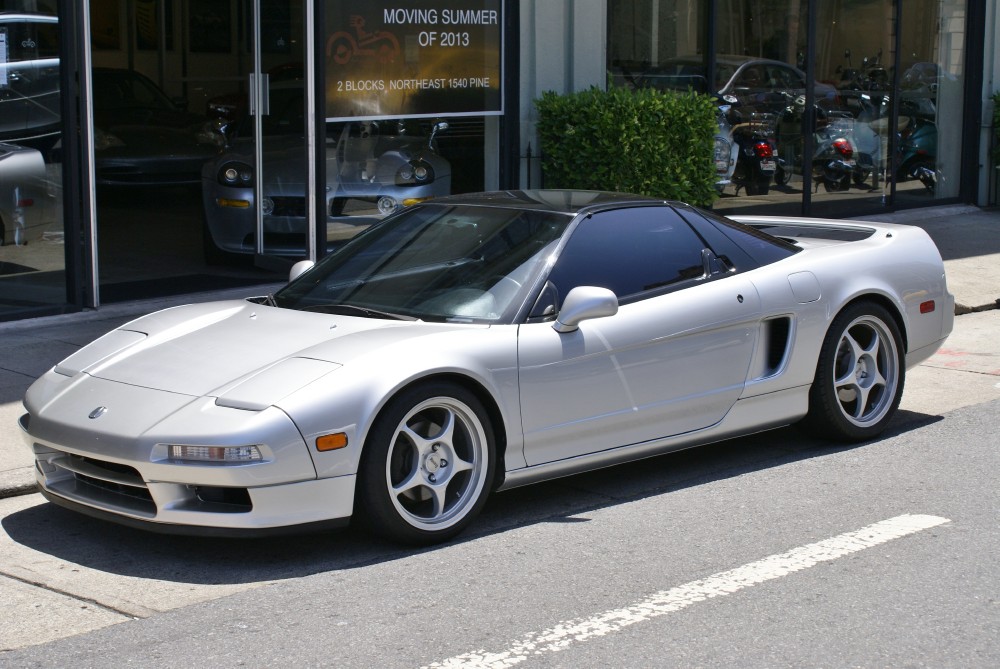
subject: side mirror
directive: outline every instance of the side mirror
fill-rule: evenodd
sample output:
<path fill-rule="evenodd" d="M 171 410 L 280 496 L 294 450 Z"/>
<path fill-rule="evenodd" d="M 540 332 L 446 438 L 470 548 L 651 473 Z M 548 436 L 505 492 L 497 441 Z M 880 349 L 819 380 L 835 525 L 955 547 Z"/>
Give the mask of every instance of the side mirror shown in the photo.
<path fill-rule="evenodd" d="M 293 281 L 301 275 L 310 269 L 315 265 L 315 262 L 311 260 L 303 260 L 294 264 L 291 269 L 289 275 L 289 282 Z"/>
<path fill-rule="evenodd" d="M 581 286 L 572 289 L 566 297 L 556 320 L 552 326 L 557 332 L 566 333 L 577 330 L 581 321 L 615 315 L 618 310 L 618 300 L 615 294 L 608 289 L 588 286 Z"/>
<path fill-rule="evenodd" d="M 440 121 L 433 124 L 431 133 L 428 142 L 428 147 L 434 150 L 433 144 L 436 136 L 439 132 L 443 132 L 449 128 L 449 124 L 444 121 Z"/>

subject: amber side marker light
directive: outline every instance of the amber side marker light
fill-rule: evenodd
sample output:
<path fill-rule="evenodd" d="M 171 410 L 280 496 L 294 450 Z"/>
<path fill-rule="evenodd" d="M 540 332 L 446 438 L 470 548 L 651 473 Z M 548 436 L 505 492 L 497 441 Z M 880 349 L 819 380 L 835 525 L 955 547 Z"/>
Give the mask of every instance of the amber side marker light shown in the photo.
<path fill-rule="evenodd" d="M 936 308 L 935 302 L 933 300 L 929 301 L 926 301 L 920 304 L 920 313 L 925 314 L 934 312 Z"/>
<path fill-rule="evenodd" d="M 238 200 L 232 199 L 218 198 L 217 203 L 221 206 L 225 207 L 242 208 L 249 208 L 250 202 L 246 200 Z"/>
<path fill-rule="evenodd" d="M 316 442 L 316 447 L 318 451 L 323 452 L 335 450 L 343 448 L 348 445 L 348 439 L 346 433 L 336 433 L 317 437 Z"/>

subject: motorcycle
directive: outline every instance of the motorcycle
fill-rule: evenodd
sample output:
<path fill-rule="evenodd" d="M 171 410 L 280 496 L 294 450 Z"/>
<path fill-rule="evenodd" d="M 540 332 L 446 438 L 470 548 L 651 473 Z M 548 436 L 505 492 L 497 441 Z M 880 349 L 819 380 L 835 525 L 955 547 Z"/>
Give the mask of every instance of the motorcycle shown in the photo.
<path fill-rule="evenodd" d="M 816 117 L 813 138 L 813 157 L 809 172 L 815 191 L 822 184 L 828 193 L 849 190 L 858 169 L 858 163 L 855 157 L 857 150 L 845 128 L 845 123 L 850 121 L 850 115 L 827 111 L 817 105 L 815 109 Z M 793 173 L 803 173 L 804 153 L 804 138 L 802 134 L 802 116 L 805 105 L 804 96 L 799 96 L 787 106 L 778 126 L 778 143 L 777 164 L 774 176 L 776 184 L 787 186 Z"/>
<path fill-rule="evenodd" d="M 732 130 L 733 139 L 738 146 L 736 165 L 731 179 L 735 186 L 737 196 L 741 188 L 745 189 L 747 195 L 767 195 L 777 168 L 774 139 L 776 116 L 772 113 L 749 111 L 742 112 L 734 106 L 729 110 L 734 122 Z"/>
<path fill-rule="evenodd" d="M 937 127 L 934 121 L 936 110 L 929 99 L 923 98 L 917 100 L 902 100 L 901 107 L 902 114 L 899 123 L 896 177 L 897 182 L 913 179 L 918 179 L 931 194 L 935 192 L 937 179 L 936 162 L 937 136 Z"/>
<path fill-rule="evenodd" d="M 868 92 L 877 91 L 888 91 L 891 87 L 891 79 L 887 70 L 881 63 L 882 50 L 880 48 L 876 56 L 863 58 L 861 68 L 853 68 L 851 49 L 846 49 L 844 55 L 848 62 L 846 69 L 838 65 L 837 72 L 841 74 L 841 80 L 837 90 L 864 91 Z"/>

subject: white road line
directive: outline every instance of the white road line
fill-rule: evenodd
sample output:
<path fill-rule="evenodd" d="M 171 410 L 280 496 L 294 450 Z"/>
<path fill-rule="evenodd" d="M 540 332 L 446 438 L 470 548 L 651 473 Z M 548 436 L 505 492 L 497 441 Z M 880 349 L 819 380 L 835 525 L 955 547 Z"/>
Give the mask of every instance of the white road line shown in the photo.
<path fill-rule="evenodd" d="M 592 617 L 565 621 L 545 631 L 529 634 L 506 649 L 494 652 L 484 650 L 468 653 L 430 664 L 426 669 L 459 668 L 496 669 L 513 666 L 534 656 L 564 650 L 573 643 L 610 634 L 630 625 L 678 611 L 700 601 L 726 595 L 830 561 L 912 534 L 950 522 L 944 518 L 926 515 L 903 515 L 876 523 L 860 529 L 764 558 L 740 567 L 656 593 L 628 607 L 610 610 Z"/>

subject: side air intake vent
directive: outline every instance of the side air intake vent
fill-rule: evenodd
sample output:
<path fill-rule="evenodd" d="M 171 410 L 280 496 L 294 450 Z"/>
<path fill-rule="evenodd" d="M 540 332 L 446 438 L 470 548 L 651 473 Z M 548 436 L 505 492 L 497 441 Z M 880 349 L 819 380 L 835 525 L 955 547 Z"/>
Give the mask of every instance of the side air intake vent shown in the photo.
<path fill-rule="evenodd" d="M 758 345 L 753 372 L 750 376 L 751 380 L 758 380 L 767 378 L 780 372 L 788 356 L 791 339 L 792 321 L 791 316 L 784 316 L 765 320 L 761 326 L 761 335 Z"/>

